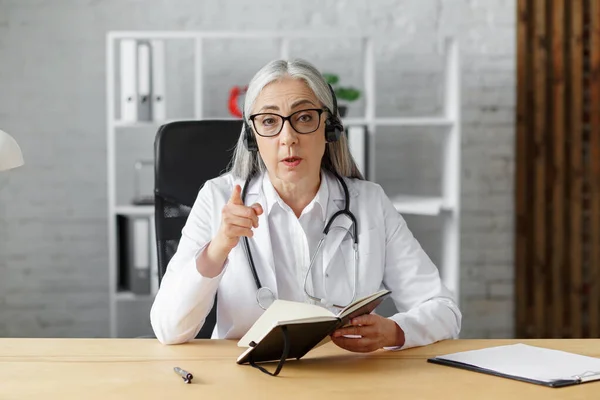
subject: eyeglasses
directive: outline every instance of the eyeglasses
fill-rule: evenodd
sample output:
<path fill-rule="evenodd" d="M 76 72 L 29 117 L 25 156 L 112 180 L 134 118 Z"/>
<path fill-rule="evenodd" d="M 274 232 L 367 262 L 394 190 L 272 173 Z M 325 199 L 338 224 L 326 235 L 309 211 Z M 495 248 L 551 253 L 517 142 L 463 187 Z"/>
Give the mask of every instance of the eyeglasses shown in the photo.
<path fill-rule="evenodd" d="M 257 134 L 264 137 L 272 137 L 278 135 L 281 131 L 286 120 L 287 120 L 295 131 L 301 134 L 306 134 L 314 132 L 320 127 L 321 114 L 326 110 L 320 109 L 307 109 L 297 111 L 286 117 L 273 113 L 262 113 L 254 114 L 249 117 Z"/>

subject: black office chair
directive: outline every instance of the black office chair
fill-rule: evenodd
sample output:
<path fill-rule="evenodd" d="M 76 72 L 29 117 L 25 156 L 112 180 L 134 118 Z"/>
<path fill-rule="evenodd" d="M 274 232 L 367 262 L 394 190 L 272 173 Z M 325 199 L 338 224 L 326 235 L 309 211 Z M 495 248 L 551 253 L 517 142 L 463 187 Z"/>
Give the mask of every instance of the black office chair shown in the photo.
<path fill-rule="evenodd" d="M 183 228 L 200 189 L 206 181 L 225 172 L 231 159 L 235 145 L 241 132 L 242 120 L 207 120 L 205 121 L 186 121 L 169 123 L 160 127 L 155 138 L 155 212 L 159 286 L 170 260 L 177 250 Z M 216 298 L 215 303 L 202 328 L 196 338 L 210 338 L 216 322 Z"/>

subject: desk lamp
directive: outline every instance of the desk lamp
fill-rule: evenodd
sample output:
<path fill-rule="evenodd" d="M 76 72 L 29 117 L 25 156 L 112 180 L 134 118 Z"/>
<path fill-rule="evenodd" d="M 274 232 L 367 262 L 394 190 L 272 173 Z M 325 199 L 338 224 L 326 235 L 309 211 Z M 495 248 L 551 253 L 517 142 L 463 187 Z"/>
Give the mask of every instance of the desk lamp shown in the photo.
<path fill-rule="evenodd" d="M 1 130 L 0 131 L 0 171 L 3 171 L 15 168 L 23 165 L 24 162 L 21 150 L 19 146 L 15 140 L 7 133 Z"/>

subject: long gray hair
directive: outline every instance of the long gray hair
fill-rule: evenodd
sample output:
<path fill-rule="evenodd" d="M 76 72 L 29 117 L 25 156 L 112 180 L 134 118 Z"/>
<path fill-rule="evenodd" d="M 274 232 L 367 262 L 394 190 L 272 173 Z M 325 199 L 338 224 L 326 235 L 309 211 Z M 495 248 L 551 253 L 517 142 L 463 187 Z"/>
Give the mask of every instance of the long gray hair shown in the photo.
<path fill-rule="evenodd" d="M 247 118 L 250 114 L 257 97 L 265 86 L 274 81 L 287 77 L 304 80 L 322 104 L 333 113 L 334 103 L 332 95 L 328 85 L 319 71 L 311 64 L 305 60 L 297 59 L 292 61 L 280 60 L 272 61 L 259 70 L 250 82 L 246 94 L 244 108 L 245 122 L 251 127 L 251 121 Z M 345 132 L 337 142 L 328 142 L 322 160 L 322 168 L 332 171 L 342 176 L 364 180 L 350 152 Z M 244 146 L 244 130 L 242 129 L 230 164 L 233 175 L 244 180 L 258 172 L 261 173 L 266 171 L 266 167 L 258 151 L 252 153 Z"/>

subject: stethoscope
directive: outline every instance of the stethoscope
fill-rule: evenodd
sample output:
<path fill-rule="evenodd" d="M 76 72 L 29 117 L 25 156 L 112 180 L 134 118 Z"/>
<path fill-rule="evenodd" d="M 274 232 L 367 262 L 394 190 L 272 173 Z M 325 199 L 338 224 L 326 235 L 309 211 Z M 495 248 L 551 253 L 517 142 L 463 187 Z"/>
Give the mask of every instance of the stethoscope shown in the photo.
<path fill-rule="evenodd" d="M 358 245 L 357 224 L 355 216 L 349 209 L 349 194 L 347 186 L 343 179 L 337 173 L 333 172 L 343 188 L 345 197 L 345 208 L 336 212 L 328 221 L 323 231 L 323 235 L 318 244 L 314 254 L 311 258 L 309 266 L 305 276 L 303 288 L 306 295 L 312 300 L 320 303 L 327 307 L 345 308 L 355 300 L 357 292 L 358 264 Z M 354 260 L 353 293 L 352 299 L 345 305 L 339 305 L 327 302 L 325 298 L 318 297 L 309 293 L 307 287 L 307 281 L 312 269 L 317 256 L 332 225 L 336 218 L 342 215 L 346 215 L 352 222 L 352 231 L 339 226 L 333 227 L 345 230 L 350 234 L 353 240 Z M 244 236 L 243 239 L 246 253 L 253 277 L 257 287 L 256 300 L 259 306 L 265 310 L 275 301 L 276 297 L 273 291 L 267 287 L 263 287 L 257 273 L 250 249 L 248 237 Z M 253 176 L 251 175 L 247 179 L 244 185 L 241 198 L 243 203 L 245 202 L 246 191 Z M 325 283 L 322 287 L 326 288 Z"/>

